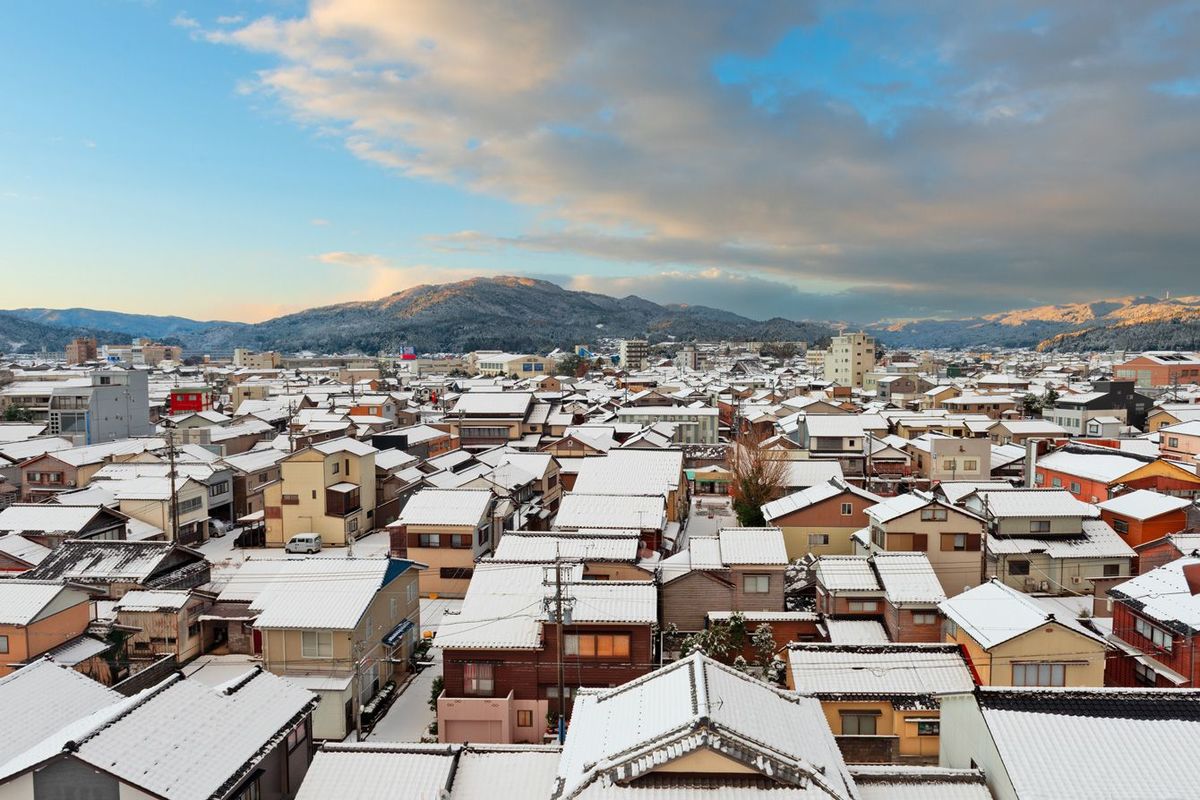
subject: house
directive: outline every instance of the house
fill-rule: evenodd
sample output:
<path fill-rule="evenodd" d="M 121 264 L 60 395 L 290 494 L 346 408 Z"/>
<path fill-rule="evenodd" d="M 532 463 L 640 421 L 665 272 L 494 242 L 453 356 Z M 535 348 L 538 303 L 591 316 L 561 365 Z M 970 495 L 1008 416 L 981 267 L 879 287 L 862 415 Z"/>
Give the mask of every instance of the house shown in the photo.
<path fill-rule="evenodd" d="M 104 698 L 80 696 L 77 688 L 68 702 L 70 708 L 56 712 L 66 723 L 17 751 L 0 767 L 0 798 L 31 798 L 75 796 L 118 798 L 170 798 L 174 800 L 285 800 L 297 791 L 311 757 L 310 716 L 317 700 L 304 690 L 257 668 L 219 687 L 209 687 L 176 673 L 150 689 L 103 704 Z M 39 675 L 30 688 L 48 685 Z M 12 720 L 17 727 L 24 727 L 25 720 Z"/>
<path fill-rule="evenodd" d="M 661 621 L 665 625 L 674 625 L 681 631 L 692 632 L 704 629 L 707 611 L 784 611 L 785 570 L 789 562 L 780 529 L 774 528 L 724 528 L 715 536 L 689 538 L 687 548 L 662 560 L 659 568 Z"/>
<path fill-rule="evenodd" d="M 976 686 L 973 672 L 961 648 L 951 644 L 840 645 L 817 643 L 792 643 L 787 646 L 787 687 L 801 695 L 816 698 L 846 760 L 855 763 L 938 763 L 940 732 L 940 697 L 947 694 L 969 692 Z"/>
<path fill-rule="evenodd" d="M 607 689 L 589 689 L 578 694 L 575 722 L 562 752 L 555 797 L 567 798 L 617 793 L 626 785 L 631 793 L 710 794 L 729 797 L 745 795 L 751 787 L 789 792 L 809 786 L 829 800 L 848 800 L 859 796 L 816 699 L 785 693 L 697 653 L 637 681 Z"/>
<path fill-rule="evenodd" d="M 439 742 L 541 742 L 549 713 L 569 715 L 578 687 L 624 683 L 651 672 L 653 647 L 658 616 L 656 587 L 652 581 L 585 580 L 581 564 L 503 564 L 484 560 L 477 564 L 460 611 L 443 615 L 433 643 L 443 651 L 444 690 L 437 702 Z M 559 698 L 557 599 L 560 590 L 565 600 L 562 651 L 566 697 Z"/>
<path fill-rule="evenodd" d="M 677 444 L 714 444 L 718 443 L 719 409 L 707 406 L 692 406 L 661 405 L 657 406 L 636 406 L 617 409 L 617 421 L 624 423 L 630 423 L 642 426 L 652 426 L 661 423 L 668 423 L 674 426 L 673 441 Z"/>
<path fill-rule="evenodd" d="M 836 461 L 845 475 L 860 477 L 864 475 L 867 431 L 862 416 L 846 414 L 821 414 L 807 413 L 799 419 L 796 440 L 809 454 L 811 458 Z"/>
<path fill-rule="evenodd" d="M 55 581 L 11 578 L 0 581 L 0 676 L 8 675 L 18 665 L 29 661 L 83 635 L 91 621 L 90 606 L 91 596 L 84 590 Z"/>
<path fill-rule="evenodd" d="M 1092 578 L 1114 578 L 1130 574 L 1135 553 L 1109 525 L 1101 519 L 1095 506 L 1081 502 L 1064 489 L 1009 489 L 1005 490 L 979 490 L 966 497 L 963 505 L 988 519 L 988 537 L 986 543 L 987 571 L 1007 584 L 1019 590 L 1063 593 L 1087 593 L 1093 589 Z"/>
<path fill-rule="evenodd" d="M 268 485 L 281 479 L 281 470 L 279 463 L 289 454 L 273 448 L 268 448 L 225 456 L 221 461 L 231 470 L 232 496 L 232 519 L 239 520 L 255 514 L 259 520 L 264 517 L 265 501 L 264 491 Z"/>
<path fill-rule="evenodd" d="M 869 506 L 877 504 L 882 498 L 839 479 L 833 479 L 764 504 L 762 511 L 765 521 L 782 531 L 788 558 L 793 560 L 810 553 L 814 555 L 850 554 L 854 551 L 850 536 L 870 524 L 865 512 Z"/>
<path fill-rule="evenodd" d="M 879 551 L 924 552 L 947 596 L 952 596 L 980 582 L 983 573 L 982 544 L 984 521 L 981 516 L 965 508 L 954 506 L 927 493 L 917 491 L 888 498 L 866 510 L 869 521 L 869 527 L 854 534 L 856 553 L 864 555 Z"/>
<path fill-rule="evenodd" d="M 915 459 L 914 471 L 924 479 L 936 483 L 945 482 L 987 480 L 991 474 L 992 445 L 988 439 L 952 437 L 934 433 L 922 435 L 908 442 L 905 449 Z"/>
<path fill-rule="evenodd" d="M 1016 410 L 1017 402 L 1011 394 L 964 393 L 956 397 L 942 398 L 941 407 L 953 413 L 960 414 L 975 414 L 984 415 L 996 421 Z"/>
<path fill-rule="evenodd" d="M 51 548 L 46 546 L 35 540 L 15 533 L 8 533 L 0 536 L 0 576 L 13 576 L 24 572 L 36 566 L 51 552 Z"/>
<path fill-rule="evenodd" d="M 1093 381 L 1091 392 L 1060 395 L 1053 405 L 1043 411 L 1044 417 L 1061 426 L 1072 436 L 1091 435 L 1091 423 L 1100 420 L 1113 419 L 1117 428 L 1128 425 L 1140 429 L 1144 428 L 1153 402 L 1150 398 L 1134 391 L 1134 380 L 1115 380 L 1111 381 Z"/>
<path fill-rule="evenodd" d="M 1188 510 L 1194 507 L 1190 499 L 1164 495 L 1154 491 L 1139 489 L 1112 498 L 1098 504 L 1101 520 L 1110 526 L 1129 545 L 1134 548 L 1167 535 L 1185 530 L 1188 526 Z"/>
<path fill-rule="evenodd" d="M 1191 555 L 1200 550 L 1200 533 L 1184 532 L 1168 535 L 1159 539 L 1150 541 L 1134 548 L 1138 555 L 1138 574 L 1143 574 L 1186 555 Z M 1 545 L 4 539 L 0 539 Z"/>
<path fill-rule="evenodd" d="M 493 392 L 473 391 L 460 395 L 454 406 L 444 419 L 451 436 L 458 439 L 462 448 L 471 450 L 484 449 L 522 440 L 526 435 L 532 436 L 532 443 L 536 445 L 542 434 L 541 425 L 530 420 L 536 405 L 533 394 L 528 392 Z"/>
<path fill-rule="evenodd" d="M 1146 459 L 1124 454 L 1104 448 L 1069 446 L 1039 457 L 1036 462 L 1035 480 L 1038 487 L 1061 489 L 1066 489 L 1083 502 L 1096 503 L 1106 500 L 1111 496 L 1109 487 L 1120 483 L 1122 477 L 1136 471 L 1147 463 Z"/>
<path fill-rule="evenodd" d="M 666 500 L 660 495 L 610 495 L 565 493 L 554 521 L 554 531 L 591 532 L 601 530 L 635 530 L 640 532 L 641 544 L 645 556 L 658 552 L 673 543 L 679 529 L 679 523 L 667 521 Z"/>
<path fill-rule="evenodd" d="M 1180 423 L 1160 428 L 1159 433 L 1160 451 L 1163 458 L 1169 460 L 1179 462 L 1190 467 L 1200 466 L 1200 420 L 1194 420 Z"/>
<path fill-rule="evenodd" d="M 1132 471 L 1114 479 L 1108 486 L 1108 498 L 1127 491 L 1139 489 L 1151 490 L 1167 495 L 1200 499 L 1200 478 L 1191 466 L 1161 458 L 1142 464 Z"/>
<path fill-rule="evenodd" d="M 416 492 L 404 507 L 397 521 L 388 526 L 394 555 L 415 560 L 429 566 L 420 576 L 420 591 L 427 595 L 464 597 L 477 560 L 493 552 L 500 535 L 500 521 L 496 519 L 494 494 L 486 489 L 439 489 L 425 488 Z"/>
<path fill-rule="evenodd" d="M 136 589 L 186 590 L 204 585 L 210 581 L 210 566 L 203 553 L 175 543 L 154 541 L 116 541 L 88 539 L 64 541 L 23 577 L 33 580 L 47 580 L 83 585 L 112 600 L 118 600 L 125 592 Z"/>
<path fill-rule="evenodd" d="M 476 351 L 468 356 L 468 363 L 481 375 L 507 377 L 511 376 L 526 377 L 532 374 L 539 375 L 553 372 L 555 365 L 553 359 L 527 354 L 516 354 L 493 351 Z"/>
<path fill-rule="evenodd" d="M 1096 798 L 1183 798 L 1195 795 L 1195 772 L 1191 767 L 1195 738 L 1200 735 L 1200 693 L 1092 688 L 1050 689 L 980 687 L 973 693 L 943 697 L 941 715 L 945 729 L 959 732 L 941 739 L 940 766 L 950 768 L 979 767 L 982 771 L 994 800 L 1092 800 Z"/>
<path fill-rule="evenodd" d="M 877 551 L 868 556 L 822 556 L 817 559 L 814 569 L 816 611 L 837 620 L 876 620 L 883 622 L 886 640 L 898 642 L 940 642 L 941 616 L 937 604 L 946 597 L 925 553 Z"/>
<path fill-rule="evenodd" d="M 945 641 L 964 648 L 981 684 L 1021 686 L 1105 686 L 1105 664 L 1109 650 L 1103 636 L 1079 621 L 1047 609 L 1033 598 L 998 581 L 992 580 L 942 602 L 939 607 L 945 618 Z"/>
<path fill-rule="evenodd" d="M 1026 419 L 1009 419 L 995 423 L 987 428 L 987 434 L 993 444 L 1023 444 L 1027 441 L 1035 439 L 1062 440 L 1067 438 L 1069 433 L 1065 428 L 1048 420 Z"/>
<path fill-rule="evenodd" d="M 420 616 L 417 573 L 425 566 L 409 560 L 370 558 L 284 560 L 249 604 L 248 611 L 255 616 L 252 628 L 261 641 L 263 668 L 319 695 L 322 701 L 312 717 L 313 738 L 342 740 L 354 729 L 363 709 L 389 681 L 400 680 L 415 646 L 420 628 Z"/>
<path fill-rule="evenodd" d="M 174 655 L 177 663 L 185 663 L 201 654 L 204 649 L 200 619 L 202 612 L 212 605 L 215 596 L 199 592 L 154 590 L 132 590 L 124 594 L 115 604 L 116 622 L 129 634 L 125 641 L 128 659 L 141 660 L 146 667 L 165 654 Z"/>
<path fill-rule="evenodd" d="M 1119 686 L 1200 687 L 1200 598 L 1200 558 L 1194 552 L 1113 586 L 1107 591 L 1112 603 L 1112 639 L 1122 652 L 1110 667 L 1109 684 Z"/>
<path fill-rule="evenodd" d="M 301 533 L 321 534 L 323 546 L 345 546 L 352 540 L 374 528 L 376 473 L 374 447 L 351 438 L 339 438 L 317 443 L 293 453 L 280 461 L 280 481 L 266 486 L 264 493 L 267 547 L 283 547 L 292 536 Z"/>

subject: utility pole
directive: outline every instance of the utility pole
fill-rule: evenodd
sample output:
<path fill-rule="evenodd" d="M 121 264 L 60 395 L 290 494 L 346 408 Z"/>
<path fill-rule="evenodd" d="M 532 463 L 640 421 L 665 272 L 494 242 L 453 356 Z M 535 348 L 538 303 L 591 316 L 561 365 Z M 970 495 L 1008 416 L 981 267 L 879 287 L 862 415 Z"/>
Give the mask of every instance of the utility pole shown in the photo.
<path fill-rule="evenodd" d="M 555 573 L 555 595 L 557 639 L 557 672 L 558 694 L 558 721 L 557 725 L 559 745 L 565 743 L 565 677 L 563 657 L 564 646 L 563 619 L 563 604 L 561 570 L 562 564 L 556 544 Z"/>
<path fill-rule="evenodd" d="M 168 430 L 169 479 L 170 483 L 170 507 L 172 542 L 178 543 L 179 537 L 178 503 L 175 446 L 175 432 L 173 428 Z"/>

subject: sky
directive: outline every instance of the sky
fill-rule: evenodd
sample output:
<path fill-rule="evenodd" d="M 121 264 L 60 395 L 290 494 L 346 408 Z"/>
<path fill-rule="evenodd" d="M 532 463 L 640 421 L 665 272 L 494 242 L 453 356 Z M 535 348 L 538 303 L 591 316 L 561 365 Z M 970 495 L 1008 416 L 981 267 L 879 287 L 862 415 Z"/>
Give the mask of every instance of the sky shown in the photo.
<path fill-rule="evenodd" d="M 1115 0 L 914 2 L 458 0 L 191 0 L 39 0 L 0 8 L 0 307 L 69 306 L 250 321 L 328 303 L 373 299 L 413 286 L 491 275 L 525 275 L 584 290 L 724 308 L 746 315 L 854 321 L 965 316 L 1044 304 L 1143 294 L 1200 294 L 1200 3 Z"/>

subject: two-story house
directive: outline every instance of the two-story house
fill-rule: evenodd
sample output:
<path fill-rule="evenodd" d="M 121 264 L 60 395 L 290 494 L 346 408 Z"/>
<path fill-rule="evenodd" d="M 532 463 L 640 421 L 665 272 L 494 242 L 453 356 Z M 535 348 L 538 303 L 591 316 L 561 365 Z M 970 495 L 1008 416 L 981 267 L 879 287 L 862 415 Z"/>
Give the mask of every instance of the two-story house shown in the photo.
<path fill-rule="evenodd" d="M 983 574 L 982 538 L 984 531 L 984 518 L 972 511 L 952 505 L 928 493 L 917 491 L 889 498 L 867 509 L 870 526 L 854 535 L 857 554 L 868 554 L 879 551 L 921 552 L 925 553 L 946 595 L 952 596 L 980 582 Z"/>
<path fill-rule="evenodd" d="M 835 619 L 873 619 L 883 622 L 889 641 L 909 643 L 941 641 L 941 615 L 937 606 L 946 596 L 925 553 L 877 551 L 868 556 L 824 556 L 817 558 L 814 571 L 816 611 Z"/>
<path fill-rule="evenodd" d="M 724 528 L 715 536 L 689 538 L 687 548 L 662 560 L 659 567 L 661 620 L 663 625 L 674 625 L 680 632 L 694 632 L 704 629 L 706 614 L 711 611 L 784 611 L 784 572 L 789 562 L 781 531 L 776 528 Z"/>
<path fill-rule="evenodd" d="M 322 700 L 313 717 L 313 736 L 318 739 L 342 739 L 354 730 L 363 708 L 390 681 L 397 680 L 404 672 L 421 628 L 417 574 L 423 565 L 402 559 L 309 558 L 283 561 L 273 575 L 266 575 L 261 588 L 247 608 L 254 615 L 253 628 L 261 643 L 261 656 L 266 669 L 318 694 Z"/>
<path fill-rule="evenodd" d="M 300 533 L 318 533 L 326 546 L 342 546 L 374 528 L 375 496 L 375 447 L 351 438 L 340 438 L 317 443 L 291 454 L 280 462 L 281 481 L 266 486 L 264 493 L 267 546 L 282 547 L 293 536 Z"/>
<path fill-rule="evenodd" d="M 1112 498 L 1098 504 L 1101 517 L 1126 543 L 1135 549 L 1141 545 L 1187 529 L 1189 524 L 1188 511 L 1194 507 L 1192 499 L 1165 495 L 1154 491 L 1138 489 Z"/>
<path fill-rule="evenodd" d="M 444 691 L 437 701 L 439 742 L 541 742 L 550 722 L 561 714 L 569 718 L 578 688 L 621 684 L 653 671 L 655 627 L 658 621 L 657 594 L 653 581 L 585 580 L 580 564 L 516 564 L 482 561 L 476 568 L 460 612 L 444 614 L 433 643 L 443 651 Z M 562 638 L 557 623 L 561 606 Z M 561 673 L 563 692 L 558 692 Z"/>
<path fill-rule="evenodd" d="M 412 495 L 402 510 L 397 521 L 388 526 L 393 555 L 412 559 L 429 566 L 420 575 L 420 590 L 423 594 L 453 597 L 465 597 L 477 559 L 492 553 L 500 537 L 500 520 L 493 515 L 496 510 L 495 496 L 488 489 L 440 489 L 424 488 Z"/>
<path fill-rule="evenodd" d="M 0 581 L 0 676 L 8 675 L 18 665 L 28 662 L 66 643 L 83 636 L 91 620 L 91 595 L 79 588 L 66 585 L 58 581 L 9 578 Z"/>
<path fill-rule="evenodd" d="M 767 503 L 762 508 L 765 521 L 782 531 L 788 558 L 793 560 L 810 553 L 816 555 L 851 554 L 853 550 L 851 535 L 869 525 L 865 509 L 878 503 L 882 498 L 839 479 L 833 479 Z"/>
<path fill-rule="evenodd" d="M 1120 651 L 1108 670 L 1109 685 L 1178 688 L 1194 688 L 1200 685 L 1200 559 L 1194 552 L 1111 587 L 1107 593 L 1112 602 L 1112 636 Z"/>

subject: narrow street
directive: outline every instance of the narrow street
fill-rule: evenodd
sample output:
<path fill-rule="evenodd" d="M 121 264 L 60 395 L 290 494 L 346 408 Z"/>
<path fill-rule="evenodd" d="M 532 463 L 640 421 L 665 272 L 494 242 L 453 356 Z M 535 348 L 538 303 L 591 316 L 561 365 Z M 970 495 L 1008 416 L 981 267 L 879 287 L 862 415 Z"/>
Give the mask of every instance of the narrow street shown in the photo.
<path fill-rule="evenodd" d="M 437 715 L 427 707 L 434 679 L 442 674 L 441 651 L 431 649 L 430 654 L 434 664 L 420 672 L 397 698 L 387 713 L 376 725 L 368 737 L 368 741 L 380 741 L 415 742 L 428 733 L 428 728 Z M 421 599 L 421 631 L 435 631 L 445 610 L 461 608 L 461 600 L 439 599 Z"/>

